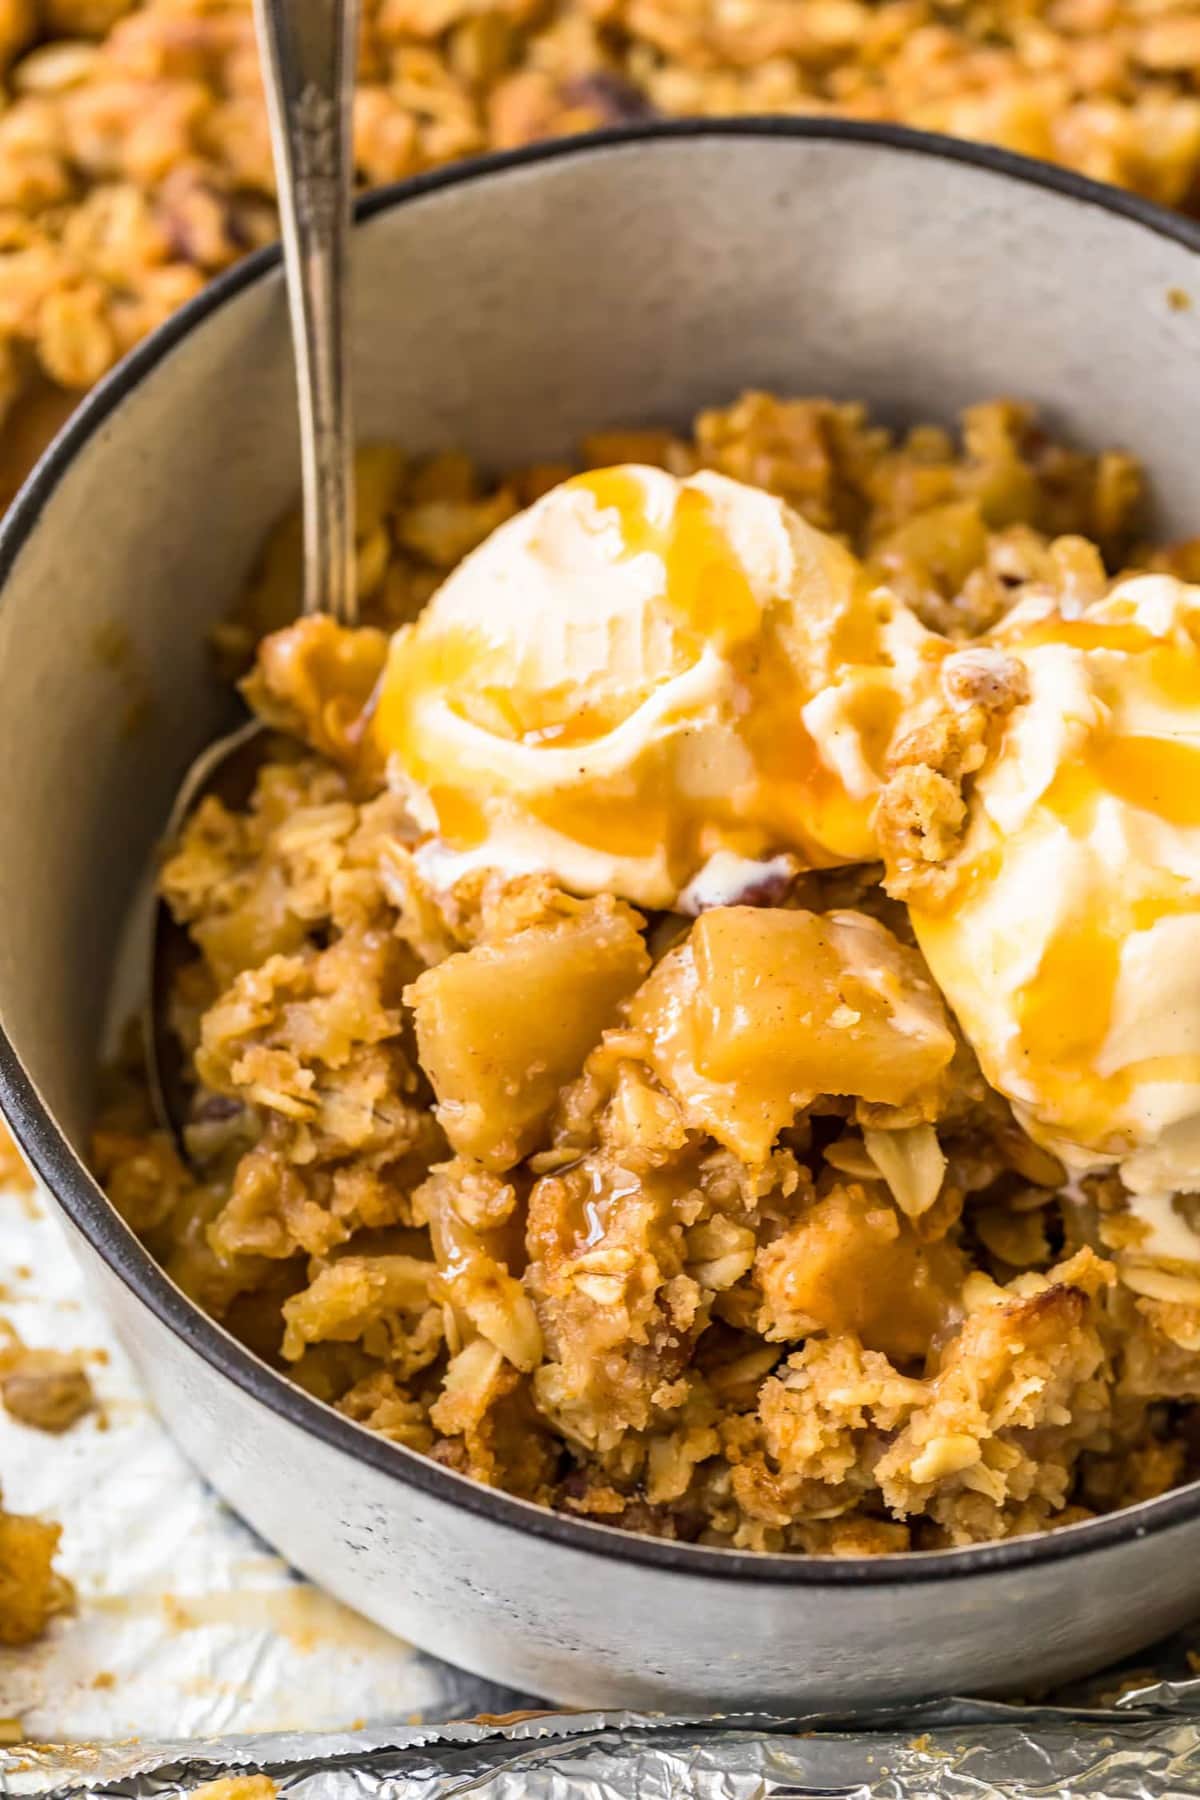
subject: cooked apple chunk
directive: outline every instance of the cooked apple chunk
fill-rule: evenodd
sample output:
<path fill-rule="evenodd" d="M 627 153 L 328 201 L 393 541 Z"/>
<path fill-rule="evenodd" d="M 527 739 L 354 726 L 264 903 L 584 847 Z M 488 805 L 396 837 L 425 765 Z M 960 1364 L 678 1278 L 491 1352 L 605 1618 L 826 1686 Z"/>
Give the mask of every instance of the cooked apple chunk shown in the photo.
<path fill-rule="evenodd" d="M 630 1005 L 630 1024 L 644 1039 L 643 1057 L 683 1110 L 689 1128 L 707 1133 L 752 1164 L 764 1162 L 778 1136 L 819 1095 L 847 1095 L 898 1106 L 919 1097 L 949 1063 L 955 1045 L 938 996 L 918 957 L 873 918 L 852 911 L 829 915 L 734 906 L 703 913 L 686 940 L 659 962 Z"/>
<path fill-rule="evenodd" d="M 642 1037 L 644 1059 L 679 1106 L 688 1129 L 710 1135 L 752 1166 L 765 1162 L 778 1135 L 811 1097 L 793 1092 L 786 1071 L 777 1071 L 771 1078 L 758 1082 L 716 1081 L 699 1071 L 696 1048 L 698 983 L 691 939 L 663 956 L 634 997 L 629 1009 L 631 1028 Z"/>
<path fill-rule="evenodd" d="M 905 1104 L 933 1081 L 950 1061 L 955 1047 L 942 1004 L 918 956 L 875 919 L 850 910 L 823 915 L 802 911 L 731 906 L 702 914 L 691 935 L 697 977 L 695 1054 L 700 1072 L 713 1080 L 777 1086 L 782 1078 L 794 1094 L 852 1096 L 889 1105 Z"/>
<path fill-rule="evenodd" d="M 532 1146 L 563 1085 L 575 1077 L 619 1007 L 644 976 L 650 962 L 638 928 L 638 915 L 622 904 L 603 897 L 519 931 L 502 941 L 477 944 L 427 971 L 405 992 L 415 1014 L 419 1058 L 434 1088 L 439 1119 L 454 1149 L 498 1172 L 515 1164 Z"/>
<path fill-rule="evenodd" d="M 795 1341 L 820 1330 L 835 1336 L 852 1332 L 867 1349 L 881 1352 L 900 1365 L 922 1360 L 935 1340 L 958 1316 L 959 1298 L 966 1267 L 961 1251 L 946 1241 L 922 1241 L 875 1184 L 850 1183 L 838 1186 L 803 1209 L 791 1227 L 758 1252 L 754 1279 L 763 1299 L 757 1328 L 768 1341 Z"/>

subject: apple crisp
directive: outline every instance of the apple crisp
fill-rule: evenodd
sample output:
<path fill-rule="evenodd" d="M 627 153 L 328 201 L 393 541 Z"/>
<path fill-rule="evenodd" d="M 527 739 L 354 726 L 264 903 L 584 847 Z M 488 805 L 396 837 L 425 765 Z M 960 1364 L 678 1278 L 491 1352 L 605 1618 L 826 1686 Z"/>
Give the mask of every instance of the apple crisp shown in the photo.
<path fill-rule="evenodd" d="M 957 436 L 928 425 L 896 438 L 854 405 L 751 394 L 697 419 L 693 432 L 605 433 L 582 446 L 584 470 L 631 462 L 686 478 L 707 470 L 780 497 L 907 603 L 944 661 L 940 706 L 890 746 L 874 812 L 879 860 L 806 868 L 795 854 L 738 865 L 719 896 L 653 908 L 528 872 L 477 865 L 439 882 L 404 792 L 367 748 L 394 627 L 412 620 L 467 553 L 574 470 L 544 465 L 490 480 L 465 457 L 362 453 L 358 534 L 362 627 L 291 618 L 300 584 L 296 520 L 275 532 L 242 609 L 218 634 L 218 654 L 278 736 L 244 809 L 206 799 L 162 863 L 161 890 L 193 945 L 172 1005 L 193 1083 L 186 1163 L 152 1122 L 137 1054 L 115 1073 L 94 1140 L 94 1164 L 115 1205 L 182 1289 L 261 1357 L 350 1420 L 464 1474 L 569 1513 L 664 1537 L 757 1550 L 859 1555 L 966 1544 L 1054 1527 L 1158 1494 L 1194 1474 L 1194 1402 L 1200 1398 L 1200 1262 L 1161 1247 L 1113 1171 L 1074 1178 L 987 1082 L 916 945 L 910 911 L 931 906 L 959 851 L 977 772 L 1028 688 L 1018 660 L 976 643 L 1032 596 L 1073 609 L 1103 598 L 1123 568 L 1196 574 L 1196 544 L 1149 552 L 1136 543 L 1140 472 L 1121 452 L 1083 453 L 1050 438 L 1027 407 L 1001 401 L 969 409 Z"/>

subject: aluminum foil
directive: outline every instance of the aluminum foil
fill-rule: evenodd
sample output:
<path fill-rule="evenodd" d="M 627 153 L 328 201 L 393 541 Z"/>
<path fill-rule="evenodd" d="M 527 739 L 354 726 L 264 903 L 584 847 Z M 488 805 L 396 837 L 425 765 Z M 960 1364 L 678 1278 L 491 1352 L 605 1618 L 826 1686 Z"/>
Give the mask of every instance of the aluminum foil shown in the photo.
<path fill-rule="evenodd" d="M 1200 1629 L 1164 1647 L 1139 1668 L 1110 1673 L 1036 1707 L 951 1701 L 890 1717 L 681 1719 L 537 1711 L 538 1703 L 449 1668 L 378 1630 L 305 1583 L 227 1511 L 177 1453 L 151 1413 L 102 1316 L 86 1294 L 55 1219 L 30 1193 L 0 1189 L 0 1312 L 30 1344 L 79 1349 L 88 1355 L 100 1408 L 58 1439 L 19 1426 L 0 1411 L 0 1481 L 9 1507 L 54 1516 L 64 1525 L 60 1565 L 77 1586 L 79 1607 L 34 1648 L 0 1652 L 0 1720 L 19 1720 L 26 1740 L 0 1752 L 0 1796 L 134 1799 L 189 1793 L 221 1774 L 265 1772 L 295 1800 L 605 1800 L 927 1800 L 931 1796 L 1144 1799 L 1200 1793 Z"/>
<path fill-rule="evenodd" d="M 18 1425 L 0 1407 L 0 1489 L 10 1511 L 44 1514 L 64 1527 L 58 1565 L 76 1586 L 76 1614 L 56 1621 L 44 1642 L 19 1650 L 0 1650 L 0 1721 L 18 1721 L 26 1739 L 62 1742 L 138 1737 L 150 1741 L 306 1728 L 325 1730 L 510 1710 L 524 1699 L 425 1657 L 307 1584 L 224 1507 L 181 1456 L 156 1420 L 101 1311 L 85 1289 L 51 1206 L 27 1192 L 0 1188 L 0 1313 L 29 1344 L 85 1353 L 99 1408 L 59 1437 Z"/>
<path fill-rule="evenodd" d="M 1090 1716 L 954 1704 L 920 1710 L 904 1722 L 838 1730 L 816 1721 L 749 1720 L 669 1721 L 632 1715 L 550 1715 L 519 1720 L 315 1739 L 307 1736 L 263 1737 L 199 1746 L 129 1747 L 13 1756 L 3 1781 L 15 1796 L 141 1796 L 187 1793 L 219 1774 L 265 1772 L 275 1780 L 280 1794 L 302 1800 L 436 1800 L 469 1794 L 473 1800 L 797 1800 L 927 1800 L 931 1795 L 980 1800 L 985 1796 L 1152 1800 L 1200 1792 L 1200 1718 L 1096 1713 Z"/>

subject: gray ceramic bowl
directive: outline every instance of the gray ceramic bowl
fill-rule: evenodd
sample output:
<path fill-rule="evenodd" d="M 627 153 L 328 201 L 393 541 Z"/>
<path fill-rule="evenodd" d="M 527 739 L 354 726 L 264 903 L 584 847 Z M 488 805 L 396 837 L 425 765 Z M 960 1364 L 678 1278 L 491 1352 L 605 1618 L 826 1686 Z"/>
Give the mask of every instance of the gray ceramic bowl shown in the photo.
<path fill-rule="evenodd" d="M 133 356 L 86 402 L 32 477 L 0 532 L 0 1000 L 1 1096 L 23 1146 L 61 1208 L 168 1426 L 220 1493 L 297 1566 L 362 1612 L 460 1665 L 571 1703 L 839 1707 L 1061 1678 L 1141 1646 L 1182 1621 L 1200 1603 L 1200 1492 L 1195 1488 L 1044 1538 L 881 1561 L 759 1557 L 642 1539 L 552 1514 L 477 1486 L 345 1421 L 268 1370 L 179 1296 L 111 1210 L 83 1166 L 99 1036 L 118 932 L 181 773 L 229 704 L 206 669 L 205 631 L 237 595 L 268 525 L 295 496 L 298 465 L 284 300 L 276 257 L 266 253 L 228 273 Z M 1200 300 L 1197 228 L 1116 193 L 992 152 L 889 130 L 800 121 L 691 126 L 564 144 L 443 172 L 365 202 L 356 236 L 354 331 L 360 433 L 419 449 L 462 444 L 492 462 L 556 456 L 583 431 L 620 422 L 684 418 L 749 386 L 863 397 L 895 420 L 944 416 L 977 397 L 1013 392 L 1044 405 L 1054 425 L 1088 444 L 1124 443 L 1151 466 L 1166 530 L 1200 524 L 1200 311 L 1180 308 L 1179 292 Z M 124 728 L 131 695 L 153 701 L 143 730 Z M 96 651 L 116 630 L 129 652 L 117 665 Z"/>

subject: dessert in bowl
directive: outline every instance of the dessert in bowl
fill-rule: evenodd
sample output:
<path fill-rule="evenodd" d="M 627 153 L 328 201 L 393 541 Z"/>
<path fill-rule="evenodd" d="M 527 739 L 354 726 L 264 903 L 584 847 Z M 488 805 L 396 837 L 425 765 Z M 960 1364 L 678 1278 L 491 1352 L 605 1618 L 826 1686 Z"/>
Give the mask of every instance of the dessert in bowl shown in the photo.
<path fill-rule="evenodd" d="M 692 434 L 608 432 L 586 444 L 585 462 L 626 450 L 658 461 L 512 471 L 487 492 L 465 459 L 365 458 L 366 489 L 393 557 L 373 572 L 375 616 L 414 605 L 412 577 L 479 538 L 410 619 L 391 630 L 304 618 L 262 639 L 244 691 L 281 737 L 243 806 L 209 796 L 165 855 L 159 887 L 192 942 L 172 1003 L 192 1082 L 186 1165 L 163 1132 L 130 1131 L 128 1086 L 94 1146 L 107 1191 L 183 1288 L 283 1370 L 346 1416 L 480 1480 L 574 1514 L 668 1537 L 747 1549 L 866 1554 L 961 1545 L 1059 1526 L 1162 1491 L 1191 1476 L 1191 1395 L 1200 1393 L 1200 1244 L 1188 1218 L 1200 1114 L 1196 781 L 1200 592 L 1169 571 L 1194 553 L 1134 549 L 1140 480 L 1128 456 L 1072 452 L 1012 402 L 976 405 L 955 434 L 924 424 L 897 438 L 856 406 L 754 394 L 699 416 Z"/>
<path fill-rule="evenodd" d="M 28 1151 L 69 1215 L 165 1419 L 228 1500 L 314 1579 L 421 1644 L 525 1687 L 583 1701 L 847 1703 L 1051 1678 L 1151 1640 L 1194 1606 L 1187 1410 L 1187 1205 L 1138 1156 L 1175 1154 L 1189 1114 L 1187 1044 L 1137 1041 L 1139 978 L 1084 983 L 1060 1053 L 1035 978 L 1059 962 L 1054 905 L 1032 912 L 1028 880 L 1059 889 L 1092 859 L 1095 941 L 1115 927 L 1159 970 L 1181 920 L 1190 824 L 1168 792 L 1147 809 L 1120 741 L 1186 743 L 1188 563 L 1191 516 L 1196 427 L 1182 389 L 1156 372 L 1192 355 L 1189 228 L 981 153 L 806 124 L 669 131 L 452 175 L 367 205 L 358 229 L 356 342 L 363 442 L 403 444 L 364 462 L 360 634 L 286 628 L 296 593 L 283 534 L 261 546 L 296 492 L 287 344 L 276 276 L 251 264 L 139 355 L 61 439 L 6 527 L 0 650 L 10 682 L 3 734 L 0 996 L 4 1097 Z M 118 938 L 183 765 L 228 715 L 229 685 L 212 679 L 213 636 L 279 734 L 256 801 L 198 815 L 161 874 L 198 950 L 174 1012 L 198 1079 L 187 1166 L 147 1137 L 136 1085 L 96 1103 L 101 1024 Z M 1154 892 L 1134 892 L 1135 813 L 1166 851 Z M 1090 1099 L 1042 1078 L 1065 1058 L 1096 1071 Z M 1057 757 L 1035 780 L 1019 721 L 1033 717 Z M 1156 512 L 1139 521 L 1130 452 L 1147 460 Z M 125 652 L 90 656 L 91 635 L 118 624 Z M 93 1149 L 115 1207 L 83 1168 Z"/>

